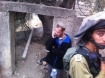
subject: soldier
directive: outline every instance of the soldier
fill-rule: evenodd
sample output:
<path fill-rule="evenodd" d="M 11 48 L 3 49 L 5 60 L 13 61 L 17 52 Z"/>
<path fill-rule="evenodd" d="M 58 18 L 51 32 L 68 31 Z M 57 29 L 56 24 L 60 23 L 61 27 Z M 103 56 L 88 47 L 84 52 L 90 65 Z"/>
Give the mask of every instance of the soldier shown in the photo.
<path fill-rule="evenodd" d="M 70 62 L 70 66 L 69 73 L 71 77 L 72 78 L 105 78 L 105 63 L 102 56 L 99 53 L 99 49 L 104 49 L 105 47 L 105 12 L 102 12 L 98 13 L 89 17 L 85 18 L 82 23 L 82 24 L 77 33 L 74 37 L 75 38 L 77 42 L 76 41 L 76 45 L 80 47 L 78 50 L 77 54 L 76 54 L 71 58 Z"/>

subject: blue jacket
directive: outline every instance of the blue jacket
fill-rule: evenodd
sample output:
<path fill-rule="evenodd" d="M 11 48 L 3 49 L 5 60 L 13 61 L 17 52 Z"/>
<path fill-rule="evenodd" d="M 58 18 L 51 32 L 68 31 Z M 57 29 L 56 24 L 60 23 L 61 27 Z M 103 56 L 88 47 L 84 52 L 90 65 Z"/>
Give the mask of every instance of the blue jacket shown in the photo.
<path fill-rule="evenodd" d="M 53 67 L 59 69 L 63 69 L 63 60 L 62 62 L 63 57 L 67 50 L 67 49 L 71 47 L 71 41 L 70 37 L 66 34 L 66 37 L 60 45 L 59 40 L 59 38 L 55 38 L 55 39 L 51 37 L 50 37 L 46 43 L 46 49 L 50 51 L 47 55 L 46 58 L 46 62 L 52 66 Z"/>

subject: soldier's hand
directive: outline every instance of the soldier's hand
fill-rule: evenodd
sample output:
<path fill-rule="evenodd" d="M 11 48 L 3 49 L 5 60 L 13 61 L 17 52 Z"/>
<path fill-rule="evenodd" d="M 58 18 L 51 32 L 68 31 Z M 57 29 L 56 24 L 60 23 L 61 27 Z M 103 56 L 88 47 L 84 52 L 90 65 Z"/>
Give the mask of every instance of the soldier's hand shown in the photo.
<path fill-rule="evenodd" d="M 105 62 L 101 61 L 101 70 L 105 72 Z"/>

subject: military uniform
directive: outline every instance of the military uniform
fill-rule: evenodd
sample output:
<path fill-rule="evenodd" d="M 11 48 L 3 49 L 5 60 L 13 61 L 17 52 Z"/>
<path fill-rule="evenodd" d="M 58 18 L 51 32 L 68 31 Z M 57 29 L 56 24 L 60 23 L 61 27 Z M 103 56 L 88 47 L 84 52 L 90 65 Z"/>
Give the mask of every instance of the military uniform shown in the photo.
<path fill-rule="evenodd" d="M 70 62 L 70 68 L 69 73 L 71 77 L 72 78 L 94 78 L 90 71 L 88 64 L 86 60 L 82 55 L 78 54 L 77 54 L 73 56 Z M 101 71 L 99 73 L 95 78 L 105 78 L 105 72 Z"/>
<path fill-rule="evenodd" d="M 100 70 L 101 66 L 100 55 L 94 50 L 96 52 L 90 52 L 89 54 L 89 51 L 83 48 L 84 49 L 81 49 L 77 52 L 81 52 L 73 56 L 70 60 L 70 66 L 69 73 L 71 77 L 72 78 L 105 78 L 105 72 Z M 91 16 L 84 18 L 80 28 L 79 29 L 75 36 L 74 36 L 76 43 L 77 46 L 83 46 L 81 47 L 87 46 L 85 45 L 89 42 L 91 42 L 91 44 L 87 45 L 88 47 L 92 44 L 96 47 L 97 51 L 99 49 L 104 49 L 105 47 L 105 45 L 102 45 L 97 42 L 95 42 L 94 38 L 98 38 L 95 36 L 93 39 L 93 32 L 98 29 L 105 29 L 105 11 L 101 12 L 100 12 Z"/>

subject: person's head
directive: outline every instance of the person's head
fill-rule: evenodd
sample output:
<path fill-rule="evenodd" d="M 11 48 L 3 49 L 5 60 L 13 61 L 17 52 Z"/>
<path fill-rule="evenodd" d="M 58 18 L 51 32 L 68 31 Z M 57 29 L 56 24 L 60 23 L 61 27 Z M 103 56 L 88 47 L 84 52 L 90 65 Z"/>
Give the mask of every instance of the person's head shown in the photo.
<path fill-rule="evenodd" d="M 57 37 L 62 37 L 63 36 L 65 31 L 65 27 L 63 23 L 58 23 L 55 29 L 55 33 Z"/>
<path fill-rule="evenodd" d="M 105 47 L 105 20 L 101 20 L 101 21 L 92 27 L 88 29 L 82 38 L 84 42 L 85 41 L 88 42 L 89 41 L 93 44 L 99 49 L 104 49 Z"/>
<path fill-rule="evenodd" d="M 87 42 L 91 41 L 89 42 L 93 44 L 98 48 L 96 49 L 101 49 L 105 48 L 104 43 L 104 38 L 105 36 L 103 30 L 105 30 L 105 11 L 101 12 L 100 12 L 93 15 L 87 17 L 83 19 L 83 21 L 80 28 L 79 29 L 75 36 L 74 36 L 76 44 L 80 46 L 85 46 Z M 101 36 L 98 35 L 101 34 Z"/>

